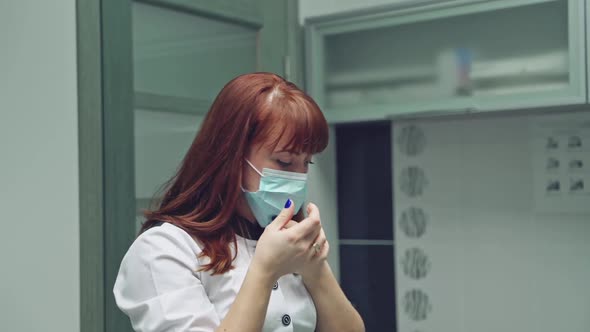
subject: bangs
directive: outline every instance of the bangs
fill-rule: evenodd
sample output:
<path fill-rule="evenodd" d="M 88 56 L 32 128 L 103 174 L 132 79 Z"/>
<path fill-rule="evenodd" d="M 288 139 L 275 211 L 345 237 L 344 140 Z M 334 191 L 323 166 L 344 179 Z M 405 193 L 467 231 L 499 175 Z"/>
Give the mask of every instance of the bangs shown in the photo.
<path fill-rule="evenodd" d="M 294 153 L 316 154 L 321 152 L 327 147 L 329 134 L 328 124 L 317 104 L 310 98 L 300 91 L 272 91 L 265 102 L 258 110 L 254 126 L 255 130 L 252 143 L 257 144 L 262 143 L 274 151 L 281 140 L 286 142 L 284 150 Z"/>

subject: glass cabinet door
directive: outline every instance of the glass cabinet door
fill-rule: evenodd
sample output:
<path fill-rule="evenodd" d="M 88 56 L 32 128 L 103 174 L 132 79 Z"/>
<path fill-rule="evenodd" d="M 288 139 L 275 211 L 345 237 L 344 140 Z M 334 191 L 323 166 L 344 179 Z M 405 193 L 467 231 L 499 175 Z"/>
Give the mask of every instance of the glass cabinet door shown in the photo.
<path fill-rule="evenodd" d="M 149 207 L 154 207 L 164 184 L 172 177 L 199 129 L 204 117 L 217 94 L 227 82 L 236 76 L 257 70 L 257 34 L 260 29 L 198 15 L 166 6 L 158 6 L 137 2 L 133 2 L 133 44 L 135 104 L 134 116 L 136 201 L 137 209 L 137 227 L 143 222 L 142 211 Z"/>
<path fill-rule="evenodd" d="M 459 1 L 420 7 L 402 7 L 371 14 L 356 14 L 346 18 L 309 22 L 307 29 L 308 47 L 308 88 L 320 102 L 332 122 L 371 120 L 400 115 L 482 111 L 525 108 L 584 103 L 586 99 L 584 43 L 584 2 L 579 0 L 543 0 L 511 1 L 500 0 L 487 2 Z"/>

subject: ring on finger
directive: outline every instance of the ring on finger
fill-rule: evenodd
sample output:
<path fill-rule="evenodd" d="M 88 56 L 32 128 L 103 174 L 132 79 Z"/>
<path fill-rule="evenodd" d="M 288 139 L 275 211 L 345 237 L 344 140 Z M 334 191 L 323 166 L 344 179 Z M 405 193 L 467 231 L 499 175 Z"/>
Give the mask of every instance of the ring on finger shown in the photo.
<path fill-rule="evenodd" d="M 321 244 L 320 244 L 316 242 L 317 243 L 314 243 L 312 247 L 314 250 L 316 254 L 320 252 L 321 248 Z"/>

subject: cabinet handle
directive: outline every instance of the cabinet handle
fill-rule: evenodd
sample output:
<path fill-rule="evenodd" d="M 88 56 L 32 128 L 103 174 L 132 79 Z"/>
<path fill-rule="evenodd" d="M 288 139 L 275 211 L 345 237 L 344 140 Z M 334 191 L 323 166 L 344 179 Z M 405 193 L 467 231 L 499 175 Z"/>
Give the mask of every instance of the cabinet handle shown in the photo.
<path fill-rule="evenodd" d="M 416 112 L 418 113 L 412 113 L 395 115 L 391 115 L 386 118 L 392 120 L 401 120 L 419 118 L 431 118 L 470 114 L 478 112 L 478 109 L 475 107 L 468 107 L 466 108 L 438 109 Z"/>

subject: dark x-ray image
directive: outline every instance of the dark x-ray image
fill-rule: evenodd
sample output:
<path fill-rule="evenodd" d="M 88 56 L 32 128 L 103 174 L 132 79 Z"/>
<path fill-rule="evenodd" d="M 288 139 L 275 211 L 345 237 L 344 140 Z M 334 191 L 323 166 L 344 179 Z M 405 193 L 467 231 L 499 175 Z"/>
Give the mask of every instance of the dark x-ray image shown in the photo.
<path fill-rule="evenodd" d="M 570 179 L 570 192 L 579 192 L 584 191 L 584 180 L 582 179 Z"/>
<path fill-rule="evenodd" d="M 584 168 L 583 161 L 578 159 L 574 159 L 569 162 L 569 166 L 570 170 L 578 170 Z"/>
<path fill-rule="evenodd" d="M 420 168 L 415 166 L 411 166 L 406 168 L 402 170 L 400 180 L 400 190 L 410 197 L 421 196 L 424 192 L 424 190 L 428 182 L 425 175 L 423 170 Z"/>
<path fill-rule="evenodd" d="M 415 125 L 409 125 L 401 129 L 401 133 L 398 137 L 398 145 L 401 152 L 409 156 L 415 156 L 421 153 L 424 149 L 426 143 L 426 139 L 423 130 Z"/>
<path fill-rule="evenodd" d="M 419 238 L 425 234 L 428 221 L 428 217 L 423 209 L 415 207 L 410 207 L 402 212 L 400 218 L 399 224 L 400 228 L 405 235 L 410 238 Z"/>
<path fill-rule="evenodd" d="M 555 193 L 560 191 L 560 182 L 557 180 L 549 180 L 546 188 L 546 192 L 549 193 Z"/>
<path fill-rule="evenodd" d="M 429 313 L 431 312 L 432 308 L 427 294 L 421 290 L 417 289 L 413 289 L 406 292 L 404 296 L 403 305 L 404 311 L 409 317 L 411 319 L 415 321 L 421 321 L 426 320 Z"/>
<path fill-rule="evenodd" d="M 553 150 L 558 148 L 559 146 L 558 141 L 553 137 L 548 137 L 546 143 L 546 149 Z"/>
<path fill-rule="evenodd" d="M 405 275 L 412 279 L 418 280 L 423 278 L 427 276 L 428 272 L 430 271 L 431 265 L 428 257 L 422 249 L 418 248 L 410 248 L 405 251 L 405 254 L 401 262 L 403 269 Z"/>
<path fill-rule="evenodd" d="M 547 160 L 547 164 L 546 166 L 547 170 L 553 171 L 558 169 L 560 165 L 560 163 L 558 159 L 553 157 L 551 157 Z"/>
<path fill-rule="evenodd" d="M 568 147 L 571 148 L 578 148 L 582 147 L 582 141 L 580 137 L 578 136 L 570 136 L 568 140 Z"/>

